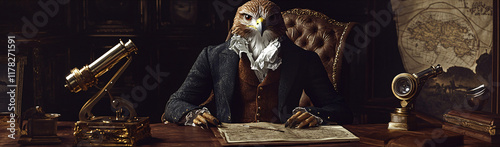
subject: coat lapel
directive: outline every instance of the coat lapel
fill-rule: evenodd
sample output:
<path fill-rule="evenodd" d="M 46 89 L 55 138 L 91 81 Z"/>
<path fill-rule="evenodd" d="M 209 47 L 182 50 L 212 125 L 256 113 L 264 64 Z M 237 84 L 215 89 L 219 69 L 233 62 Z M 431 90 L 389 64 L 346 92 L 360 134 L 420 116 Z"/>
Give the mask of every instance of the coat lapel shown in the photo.
<path fill-rule="evenodd" d="M 220 96 L 220 98 L 224 98 L 222 100 L 226 102 L 226 107 L 228 108 L 226 112 L 221 112 L 229 116 L 231 111 L 229 107 L 232 101 L 236 79 L 238 69 L 239 57 L 234 51 L 227 49 L 226 49 L 221 52 L 219 60 L 219 66 L 218 73 L 221 75 L 219 83 L 213 83 L 218 85 L 219 86 L 221 91 L 219 92 Z"/>
<path fill-rule="evenodd" d="M 296 51 L 297 47 L 289 40 L 287 39 L 283 41 L 281 51 L 283 52 L 281 70 L 279 89 L 278 93 L 279 99 L 279 103 L 278 107 L 281 112 L 281 109 L 284 105 L 287 97 L 290 91 L 291 87 L 295 81 L 297 74 L 298 67 L 300 59 L 300 52 Z"/>

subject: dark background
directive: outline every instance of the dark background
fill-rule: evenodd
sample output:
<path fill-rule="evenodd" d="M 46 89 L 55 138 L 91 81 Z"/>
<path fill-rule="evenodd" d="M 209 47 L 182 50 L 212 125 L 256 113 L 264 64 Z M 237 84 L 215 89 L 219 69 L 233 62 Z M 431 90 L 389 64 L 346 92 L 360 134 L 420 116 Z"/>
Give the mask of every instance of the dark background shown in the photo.
<path fill-rule="evenodd" d="M 133 92 L 134 87 L 142 86 L 143 78 L 150 74 L 145 68 L 156 69 L 157 64 L 162 72 L 168 72 L 168 76 L 163 78 L 158 87 L 143 93 L 134 93 L 145 99 L 130 97 L 130 101 L 135 104 L 138 116 L 149 116 L 152 122 L 159 122 L 168 98 L 181 84 L 200 51 L 208 45 L 216 45 L 224 42 L 238 6 L 246 2 L 235 0 L 89 0 L 73 0 L 69 1 L 41 0 L 42 3 L 57 2 L 58 12 L 49 15 L 36 0 L 0 0 L 0 32 L 3 34 L 16 33 L 17 49 L 17 56 L 26 56 L 28 60 L 23 81 L 23 111 L 37 104 L 43 106 L 46 112 L 62 113 L 60 120 L 77 121 L 79 109 L 98 90 L 94 88 L 84 92 L 72 93 L 64 87 L 66 75 L 75 67 L 79 68 L 94 61 L 110 48 L 118 43 L 118 39 L 132 39 L 139 49 L 131 65 L 120 78 L 112 90 L 113 95 L 125 97 Z M 356 48 L 346 48 L 342 66 L 340 92 L 347 100 L 355 114 L 355 123 L 388 123 L 389 114 L 399 103 L 390 90 L 391 78 L 404 71 L 397 45 L 397 36 L 394 20 L 386 26 L 380 26 L 380 33 L 372 36 L 367 36 L 366 32 L 377 28 L 365 28 L 367 23 L 378 23 L 370 12 L 392 11 L 389 0 L 345 0 L 341 1 L 313 0 L 277 0 L 273 1 L 284 11 L 293 8 L 307 8 L 321 12 L 334 19 L 345 22 L 349 21 L 358 23 L 348 37 L 348 44 Z M 104 97 L 92 112 L 97 115 L 113 115 L 108 98 Z M 31 36 L 23 34 L 23 26 L 27 24 L 22 17 L 32 23 L 38 20 L 39 24 L 33 24 L 39 31 Z M 118 67 L 115 67 L 99 79 L 101 87 L 109 80 Z M 354 40 L 356 35 L 368 37 L 368 40 Z M 39 17 L 34 21 L 32 16 L 44 15 L 48 18 Z M 222 17 L 218 15 L 218 10 L 223 10 Z M 367 43 L 365 47 L 358 42 Z M 2 44 L 7 44 L 2 37 Z M 49 9 L 55 9 L 52 4 Z M 176 12 L 183 13 L 178 16 Z M 46 24 L 40 23 L 46 20 Z"/>

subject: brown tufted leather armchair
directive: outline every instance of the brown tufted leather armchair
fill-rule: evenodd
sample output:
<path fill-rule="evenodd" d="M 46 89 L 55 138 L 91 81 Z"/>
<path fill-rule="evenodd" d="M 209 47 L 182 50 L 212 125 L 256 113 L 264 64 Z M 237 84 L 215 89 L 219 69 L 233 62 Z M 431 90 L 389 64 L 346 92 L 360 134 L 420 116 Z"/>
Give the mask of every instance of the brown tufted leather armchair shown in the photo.
<path fill-rule="evenodd" d="M 317 53 L 321 59 L 324 66 L 328 74 L 330 80 L 337 92 L 338 90 L 338 84 L 340 80 L 340 75 L 343 53 L 346 38 L 354 23 L 350 22 L 338 22 L 319 12 L 307 9 L 294 8 L 290 10 L 282 12 L 282 14 L 287 30 L 288 37 L 298 46 L 304 48 L 302 49 L 313 51 Z M 303 92 L 302 96 L 300 100 L 299 106 L 303 107 L 308 106 L 313 106 L 313 105 L 308 96 Z"/>

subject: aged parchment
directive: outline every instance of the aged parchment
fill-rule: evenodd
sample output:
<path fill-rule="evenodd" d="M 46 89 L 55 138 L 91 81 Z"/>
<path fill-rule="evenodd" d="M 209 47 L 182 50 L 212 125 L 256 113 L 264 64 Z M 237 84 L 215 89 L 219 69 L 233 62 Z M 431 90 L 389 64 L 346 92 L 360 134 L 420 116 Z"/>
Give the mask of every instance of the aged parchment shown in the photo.
<path fill-rule="evenodd" d="M 395 0 L 391 0 L 392 7 L 397 27 L 399 49 L 405 68 L 409 73 L 413 73 L 429 67 L 440 64 L 445 72 L 451 67 L 457 66 L 470 69 L 474 72 L 476 72 L 477 61 L 481 55 L 491 53 L 493 42 L 493 0 Z"/>
<path fill-rule="evenodd" d="M 359 141 L 359 138 L 341 126 L 337 125 L 322 126 L 303 129 L 298 129 L 284 128 L 284 124 L 276 124 L 265 122 L 260 122 L 258 123 L 225 123 L 222 125 L 226 128 L 217 128 L 221 134 L 221 136 L 229 143 L 260 142 L 277 141 L 321 141 L 338 142 L 355 141 Z M 277 131 L 273 130 L 259 129 L 249 127 L 245 127 L 244 125 L 261 127 L 266 128 L 278 129 L 284 131 L 284 132 Z"/>

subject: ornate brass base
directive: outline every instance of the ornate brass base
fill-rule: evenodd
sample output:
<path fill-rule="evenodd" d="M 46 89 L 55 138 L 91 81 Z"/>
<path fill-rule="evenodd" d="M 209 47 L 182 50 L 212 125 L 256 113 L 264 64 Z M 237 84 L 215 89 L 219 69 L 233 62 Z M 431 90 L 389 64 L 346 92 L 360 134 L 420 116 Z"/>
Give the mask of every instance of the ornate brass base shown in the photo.
<path fill-rule="evenodd" d="M 90 121 L 79 121 L 75 123 L 74 134 L 76 141 L 75 140 L 76 145 L 93 146 L 134 146 L 139 141 L 151 137 L 151 129 L 149 125 L 149 117 L 138 117 L 132 121 L 116 121 L 111 118 L 115 117 L 107 117 L 109 118 Z"/>
<path fill-rule="evenodd" d="M 388 129 L 393 130 L 407 130 L 405 131 L 415 130 L 416 128 L 415 119 L 415 115 L 410 112 L 406 107 L 402 107 L 404 108 L 396 108 L 395 112 L 391 113 L 391 122 L 389 122 L 388 127 Z"/>

